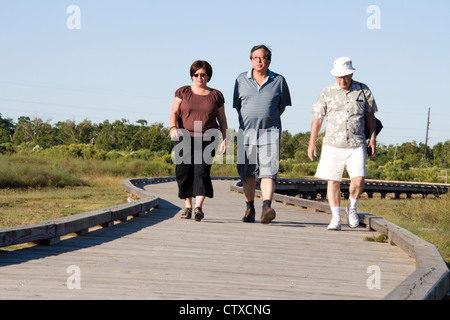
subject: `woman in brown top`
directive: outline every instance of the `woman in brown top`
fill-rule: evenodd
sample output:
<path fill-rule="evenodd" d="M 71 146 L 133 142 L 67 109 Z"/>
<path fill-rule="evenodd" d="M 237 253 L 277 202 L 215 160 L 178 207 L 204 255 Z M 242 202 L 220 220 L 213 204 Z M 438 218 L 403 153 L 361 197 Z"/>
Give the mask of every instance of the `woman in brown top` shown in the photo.
<path fill-rule="evenodd" d="M 227 122 L 224 107 L 224 97 L 220 91 L 208 87 L 207 84 L 212 76 L 212 68 L 208 62 L 199 60 L 193 63 L 190 70 L 190 74 L 193 81 L 193 85 L 180 87 L 176 92 L 170 117 L 170 133 L 172 140 L 179 141 L 175 144 L 182 142 L 186 143 L 191 148 L 182 148 L 180 154 L 175 155 L 177 159 L 176 163 L 176 178 L 178 185 L 178 196 L 185 201 L 186 207 L 180 218 L 188 219 L 192 218 L 192 198 L 195 197 L 195 220 L 200 221 L 205 217 L 202 208 L 205 197 L 213 198 L 213 189 L 210 174 L 212 162 L 218 143 L 216 134 L 211 134 L 211 129 L 216 132 L 220 127 L 223 139 L 220 149 L 222 156 L 226 150 L 226 139 Z M 182 141 L 188 138 L 191 141 Z M 199 158 L 201 152 L 201 161 Z"/>

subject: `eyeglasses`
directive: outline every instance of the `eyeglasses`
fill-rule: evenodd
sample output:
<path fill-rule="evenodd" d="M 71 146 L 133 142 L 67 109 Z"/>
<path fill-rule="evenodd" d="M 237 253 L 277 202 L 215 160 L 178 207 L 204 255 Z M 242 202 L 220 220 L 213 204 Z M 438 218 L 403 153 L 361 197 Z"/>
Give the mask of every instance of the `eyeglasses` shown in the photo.
<path fill-rule="evenodd" d="M 195 74 L 193 75 L 195 78 L 202 77 L 200 78 L 205 78 L 206 74 L 205 73 L 201 73 L 199 74 Z"/>
<path fill-rule="evenodd" d="M 256 61 L 260 60 L 258 59 L 263 60 L 267 60 L 267 56 L 263 56 L 261 57 L 255 56 L 257 57 L 251 57 L 251 60 Z"/>

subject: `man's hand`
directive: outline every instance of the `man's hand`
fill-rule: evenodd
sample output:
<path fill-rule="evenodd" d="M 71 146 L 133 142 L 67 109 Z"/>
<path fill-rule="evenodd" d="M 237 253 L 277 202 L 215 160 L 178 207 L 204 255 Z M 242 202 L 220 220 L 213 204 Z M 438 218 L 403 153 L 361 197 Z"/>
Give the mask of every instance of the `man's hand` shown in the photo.
<path fill-rule="evenodd" d="M 316 148 L 315 144 L 309 144 L 308 149 L 308 156 L 312 162 L 313 160 L 314 162 L 314 157 L 317 157 Z"/>
<path fill-rule="evenodd" d="M 369 156 L 371 156 L 375 154 L 376 152 L 376 140 L 372 139 L 369 140 L 368 148 L 370 151 Z"/>

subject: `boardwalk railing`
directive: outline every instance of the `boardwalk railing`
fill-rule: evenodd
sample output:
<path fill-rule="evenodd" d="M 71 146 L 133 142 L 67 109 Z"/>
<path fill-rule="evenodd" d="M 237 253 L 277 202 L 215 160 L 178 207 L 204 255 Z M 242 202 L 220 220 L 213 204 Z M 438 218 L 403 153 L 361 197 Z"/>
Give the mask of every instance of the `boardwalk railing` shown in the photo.
<path fill-rule="evenodd" d="M 440 300 L 450 293 L 450 272 L 437 247 L 420 238 L 408 231 L 384 219 L 368 213 L 358 212 L 361 224 L 365 225 L 368 229 L 387 234 L 391 245 L 396 245 L 416 260 L 416 271 L 408 277 L 405 281 L 386 296 L 385 299 L 390 300 Z M 313 209 L 317 212 L 321 212 L 332 213 L 329 204 L 285 195 L 275 194 L 273 200 L 289 205 Z M 243 188 L 236 183 L 229 186 L 232 191 L 243 193 Z M 262 192 L 256 190 L 256 195 L 260 197 Z"/>
<path fill-rule="evenodd" d="M 61 237 L 72 234 L 82 235 L 88 233 L 90 229 L 98 226 L 105 227 L 113 226 L 115 221 L 126 221 L 129 216 L 143 216 L 152 209 L 158 206 L 159 198 L 150 196 L 147 193 L 146 197 L 141 200 L 108 208 L 68 216 L 42 222 L 37 224 L 0 229 L 0 248 L 25 243 L 33 243 L 45 245 L 52 245 L 60 242 Z"/>
<path fill-rule="evenodd" d="M 365 183 L 364 191 L 371 199 L 375 193 L 379 193 L 383 199 L 388 194 L 394 194 L 395 198 L 399 199 L 402 194 L 405 194 L 407 198 L 411 198 L 415 194 L 421 195 L 424 198 L 429 195 L 439 196 L 448 193 L 450 189 L 450 184 L 432 183 L 402 182 L 370 180 L 366 180 Z M 276 190 L 283 194 L 298 195 L 298 194 L 316 199 L 319 194 L 323 200 L 326 196 L 327 190 L 327 181 L 318 179 L 278 179 L 276 185 Z M 350 181 L 344 179 L 341 183 L 341 190 L 345 199 L 348 199 L 349 193 Z"/>
<path fill-rule="evenodd" d="M 145 191 L 143 186 L 150 184 L 174 181 L 174 177 L 164 177 L 162 178 L 151 178 L 127 179 L 123 181 L 123 185 L 129 197 L 130 203 L 94 211 L 51 220 L 33 225 L 0 229 L 0 247 L 24 243 L 33 242 L 40 244 L 54 244 L 60 241 L 61 237 L 70 234 L 85 234 L 92 228 L 98 226 L 108 227 L 113 225 L 115 221 L 126 221 L 129 216 L 142 216 L 159 206 L 159 198 Z M 391 244 L 398 246 L 416 260 L 416 271 L 412 274 L 401 284 L 384 298 L 391 300 L 422 300 L 443 299 L 448 293 L 450 289 L 450 273 L 437 247 L 421 239 L 408 231 L 393 224 L 383 219 L 367 213 L 359 213 L 361 223 L 370 229 L 382 233 L 387 233 Z M 319 202 L 279 194 L 275 194 L 274 201 L 303 208 L 313 209 L 319 212 L 331 212 L 329 205 Z M 244 189 L 235 182 L 230 184 L 230 190 L 242 193 Z M 234 178 L 214 178 L 226 180 L 237 180 Z M 256 194 L 260 197 L 260 190 Z"/>

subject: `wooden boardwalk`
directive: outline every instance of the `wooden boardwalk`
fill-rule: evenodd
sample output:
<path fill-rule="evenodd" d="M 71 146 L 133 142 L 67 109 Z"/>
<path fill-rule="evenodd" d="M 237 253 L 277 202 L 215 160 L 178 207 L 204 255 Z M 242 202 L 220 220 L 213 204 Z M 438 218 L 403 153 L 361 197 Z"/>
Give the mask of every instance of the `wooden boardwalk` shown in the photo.
<path fill-rule="evenodd" d="M 398 247 L 387 244 L 363 241 L 374 233 L 363 228 L 349 229 L 345 225 L 340 233 L 326 230 L 330 217 L 326 214 L 277 203 L 272 204 L 277 212 L 277 219 L 270 225 L 241 223 L 241 219 L 245 206 L 243 195 L 230 191 L 230 181 L 214 181 L 215 198 L 206 200 L 204 205 L 205 219 L 201 222 L 180 219 L 179 214 L 185 203 L 176 197 L 177 189 L 175 182 L 157 184 L 146 186 L 146 190 L 161 197 L 160 207 L 144 217 L 137 218 L 81 236 L 64 240 L 53 246 L 37 246 L 9 252 L 0 252 L 0 299 L 228 299 L 287 300 L 310 299 L 381 299 L 408 277 L 415 269 L 415 261 Z M 380 288 L 370 290 L 366 283 L 373 274 L 367 272 L 370 266 L 378 266 L 381 275 Z M 69 266 L 77 266 L 80 282 L 72 281 L 76 274 L 68 273 Z M 80 289 L 70 289 L 71 285 L 79 283 Z M 256 199 L 258 211 L 263 201 Z"/>

